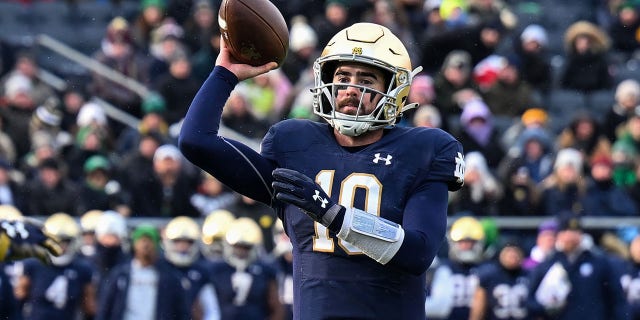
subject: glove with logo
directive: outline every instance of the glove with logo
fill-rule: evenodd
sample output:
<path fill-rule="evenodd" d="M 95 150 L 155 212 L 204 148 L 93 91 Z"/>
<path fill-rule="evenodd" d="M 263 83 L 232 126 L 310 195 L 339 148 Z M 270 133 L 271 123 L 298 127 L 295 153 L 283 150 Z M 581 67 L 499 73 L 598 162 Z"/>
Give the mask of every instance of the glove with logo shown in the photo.
<path fill-rule="evenodd" d="M 51 262 L 49 254 L 56 256 L 62 254 L 63 250 L 56 238 L 46 233 L 43 229 L 43 224 L 34 219 L 25 218 L 20 221 L 12 221 L 6 220 L 0 221 L 0 261 L 18 260 L 30 257 L 34 257 L 48 264 Z"/>
<path fill-rule="evenodd" d="M 346 209 L 342 206 L 334 203 L 318 184 L 310 178 L 303 174 L 294 170 L 283 168 L 277 168 L 272 173 L 274 180 L 272 186 L 274 189 L 276 199 L 298 207 L 314 220 L 322 224 L 328 228 L 337 216 L 342 218 Z"/>

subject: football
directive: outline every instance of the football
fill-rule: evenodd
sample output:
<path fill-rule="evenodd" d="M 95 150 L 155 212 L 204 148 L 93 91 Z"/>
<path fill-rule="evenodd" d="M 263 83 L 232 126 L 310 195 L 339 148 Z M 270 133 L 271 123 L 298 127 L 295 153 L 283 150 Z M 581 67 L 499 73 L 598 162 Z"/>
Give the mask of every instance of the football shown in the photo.
<path fill-rule="evenodd" d="M 267 0 L 223 0 L 219 10 L 218 22 L 221 34 L 232 56 L 242 63 L 258 66 L 273 61 L 277 62 L 279 67 L 284 60 L 288 51 L 289 39 L 288 27 L 281 13 L 274 4 Z"/>

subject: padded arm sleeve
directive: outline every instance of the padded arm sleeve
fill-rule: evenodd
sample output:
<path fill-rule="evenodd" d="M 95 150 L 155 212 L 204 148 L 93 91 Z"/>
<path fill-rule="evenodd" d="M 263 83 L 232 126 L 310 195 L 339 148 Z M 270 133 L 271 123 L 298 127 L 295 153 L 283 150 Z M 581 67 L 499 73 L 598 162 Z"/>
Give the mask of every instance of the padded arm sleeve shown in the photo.
<path fill-rule="evenodd" d="M 276 166 L 273 162 L 263 157 L 258 153 L 242 143 L 219 136 L 218 132 L 223 107 L 231 91 L 239 81 L 234 74 L 222 67 L 216 66 L 196 95 L 185 117 L 178 140 L 180 149 L 187 159 L 196 165 L 214 176 L 223 183 L 239 193 L 271 206 L 272 192 L 271 186 L 272 178 L 271 173 Z"/>

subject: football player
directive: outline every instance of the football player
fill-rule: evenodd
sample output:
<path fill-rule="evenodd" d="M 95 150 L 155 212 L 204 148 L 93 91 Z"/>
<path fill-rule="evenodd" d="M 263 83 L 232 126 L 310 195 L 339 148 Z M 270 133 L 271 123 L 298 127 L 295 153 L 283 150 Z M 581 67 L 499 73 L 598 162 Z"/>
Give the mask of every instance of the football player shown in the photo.
<path fill-rule="evenodd" d="M 522 266 L 524 252 L 515 242 L 507 242 L 500 251 L 496 262 L 486 264 L 478 268 L 478 272 L 479 284 L 476 290 L 473 300 L 470 313 L 470 320 L 515 320 L 530 319 L 526 305 L 528 294 L 528 282 L 527 273 Z"/>
<path fill-rule="evenodd" d="M 214 210 L 206 217 L 202 227 L 202 252 L 206 259 L 210 261 L 217 261 L 223 258 L 224 237 L 229 226 L 235 219 L 235 217 L 230 211 L 219 209 L 221 210 Z"/>
<path fill-rule="evenodd" d="M 181 276 L 181 280 L 186 298 L 187 305 L 191 307 L 192 318 L 201 318 L 207 320 L 216 319 L 220 319 L 220 310 L 217 299 L 215 290 L 211 282 L 205 261 L 201 257 L 198 242 L 200 239 L 200 226 L 191 218 L 184 216 L 179 216 L 169 221 L 165 228 L 163 242 L 166 260 L 175 267 Z M 196 315 L 202 315 L 198 317 Z"/>
<path fill-rule="evenodd" d="M 224 245 L 224 260 L 213 263 L 210 274 L 217 292 L 223 319 L 282 319 L 284 310 L 279 300 L 275 269 L 263 261 L 260 255 L 262 243 L 262 231 L 256 222 L 249 218 L 243 217 L 233 221 L 226 233 Z"/>
<path fill-rule="evenodd" d="M 24 217 L 20 211 L 15 207 L 10 205 L 0 205 L 0 262 L 7 261 L 14 261 L 30 257 L 34 257 L 45 263 L 51 263 L 51 256 L 57 256 L 62 253 L 62 249 L 56 238 L 52 235 L 43 230 L 43 226 L 41 222 L 34 219 Z"/>
<path fill-rule="evenodd" d="M 283 222 L 279 219 L 277 219 L 273 228 L 273 239 L 274 247 L 271 252 L 271 256 L 278 271 L 277 275 L 280 299 L 281 302 L 285 308 L 285 319 L 293 319 L 293 267 L 292 244 L 284 229 Z"/>
<path fill-rule="evenodd" d="M 428 287 L 429 295 L 425 302 L 425 310 L 428 319 L 445 319 L 456 320 L 469 319 L 469 313 L 474 294 L 478 284 L 476 269 L 484 261 L 485 232 L 479 220 L 470 216 L 466 216 L 457 219 L 451 226 L 448 238 L 449 250 L 448 259 L 442 259 L 433 276 L 432 282 Z"/>
<path fill-rule="evenodd" d="M 94 271 L 88 263 L 77 256 L 80 246 L 81 229 L 78 223 L 69 215 L 65 213 L 56 213 L 47 218 L 44 224 L 44 230 L 59 239 L 63 250 L 61 255 L 51 257 L 52 265 L 45 265 L 34 259 L 24 260 L 23 273 L 18 279 L 15 289 L 15 295 L 18 300 L 24 302 L 23 311 L 23 319 L 75 319 L 80 313 L 89 316 L 94 316 L 96 307 L 95 286 L 93 282 Z"/>
<path fill-rule="evenodd" d="M 275 62 L 255 67 L 240 63 L 232 57 L 223 40 L 213 71 L 194 98 L 185 118 L 179 138 L 180 149 L 188 159 L 242 195 L 271 206 L 282 220 L 293 244 L 294 268 L 294 319 L 352 318 L 424 319 L 424 274 L 445 238 L 448 191 L 459 189 L 463 183 L 464 165 L 462 146 L 449 134 L 439 129 L 394 127 L 403 111 L 416 106 L 405 103 L 413 77 L 420 69 L 413 70 L 408 53 L 402 42 L 386 27 L 370 23 L 357 23 L 338 32 L 328 43 L 314 64 L 315 87 L 312 91 L 314 112 L 328 123 L 296 119 L 282 121 L 273 126 L 263 140 L 260 153 L 236 141 L 217 136 L 224 103 L 237 83 L 278 67 Z"/>

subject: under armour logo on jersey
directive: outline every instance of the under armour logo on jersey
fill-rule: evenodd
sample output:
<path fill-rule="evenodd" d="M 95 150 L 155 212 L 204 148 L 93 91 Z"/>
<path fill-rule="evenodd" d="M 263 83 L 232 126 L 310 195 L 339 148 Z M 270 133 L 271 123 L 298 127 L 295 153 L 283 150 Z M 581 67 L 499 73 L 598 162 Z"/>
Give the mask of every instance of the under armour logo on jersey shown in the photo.
<path fill-rule="evenodd" d="M 392 155 L 388 155 L 384 158 L 382 158 L 380 153 L 376 153 L 374 156 L 376 157 L 373 160 L 373 162 L 377 164 L 380 160 L 385 161 L 385 165 L 390 165 L 391 163 Z"/>
<path fill-rule="evenodd" d="M 320 196 L 320 192 L 317 190 L 315 190 L 315 195 L 313 195 L 313 199 L 316 201 L 320 201 L 321 202 L 321 206 L 322 208 L 326 208 L 326 204 L 328 203 L 328 200 L 323 198 Z"/>

